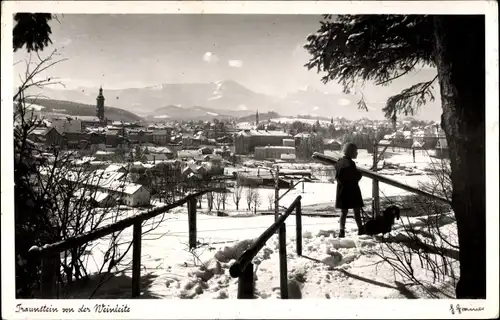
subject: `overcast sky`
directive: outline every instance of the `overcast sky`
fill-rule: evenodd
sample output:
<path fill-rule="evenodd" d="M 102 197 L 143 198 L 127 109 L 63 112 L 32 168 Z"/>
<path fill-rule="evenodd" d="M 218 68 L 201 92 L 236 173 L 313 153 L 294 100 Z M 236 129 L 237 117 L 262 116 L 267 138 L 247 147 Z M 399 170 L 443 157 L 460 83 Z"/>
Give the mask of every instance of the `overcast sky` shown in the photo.
<path fill-rule="evenodd" d="M 234 80 L 257 92 L 282 96 L 305 86 L 313 86 L 327 92 L 340 91 L 340 86 L 334 82 L 323 86 L 318 75 L 314 70 L 308 71 L 303 65 L 308 61 L 309 55 L 303 48 L 307 35 L 318 30 L 321 16 L 305 15 L 196 15 L 183 14 L 141 15 L 125 14 L 119 15 L 64 14 L 59 16 L 59 21 L 51 21 L 53 45 L 46 50 L 56 48 L 68 60 L 50 69 L 50 76 L 60 77 L 69 88 L 81 86 L 116 88 L 142 87 L 164 83 L 195 82 L 210 82 L 220 80 Z M 420 81 L 430 80 L 435 74 L 435 70 L 422 70 L 412 77 L 406 77 L 389 87 L 381 88 L 368 85 L 363 91 L 367 100 L 380 101 L 397 92 L 402 88 Z M 26 54 L 22 50 L 15 54 L 14 60 L 21 60 Z M 15 73 L 23 71 L 23 67 L 20 63 L 16 68 Z"/>

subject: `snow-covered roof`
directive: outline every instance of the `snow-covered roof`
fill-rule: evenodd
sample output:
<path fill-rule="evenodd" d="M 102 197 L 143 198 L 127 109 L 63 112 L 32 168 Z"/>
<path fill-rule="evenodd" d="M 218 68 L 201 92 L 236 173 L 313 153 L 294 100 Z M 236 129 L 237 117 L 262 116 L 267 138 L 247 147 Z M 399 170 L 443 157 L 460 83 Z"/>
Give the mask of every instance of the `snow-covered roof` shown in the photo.
<path fill-rule="evenodd" d="M 106 151 L 100 150 L 96 152 L 95 155 L 112 155 L 115 153 L 112 151 Z"/>
<path fill-rule="evenodd" d="M 311 134 L 309 133 L 299 133 L 295 135 L 294 138 L 307 138 L 311 136 Z"/>
<path fill-rule="evenodd" d="M 78 197 L 83 197 L 90 198 L 99 203 L 105 200 L 109 197 L 109 193 L 104 192 L 100 191 L 96 191 L 81 189 L 80 189 L 75 192 L 75 196 Z"/>
<path fill-rule="evenodd" d="M 30 133 L 30 134 L 35 135 L 45 135 L 49 132 L 51 128 L 35 128 L 37 129 L 33 129 Z"/>
<path fill-rule="evenodd" d="M 387 145 L 391 145 L 392 142 L 390 140 L 384 139 L 382 141 L 381 139 L 378 143 L 378 145 L 382 145 L 383 146 Z"/>
<path fill-rule="evenodd" d="M 157 153 L 161 154 L 162 153 L 167 154 L 171 154 L 173 153 L 172 150 L 167 147 L 146 147 L 147 150 L 152 153 Z"/>
<path fill-rule="evenodd" d="M 82 157 L 82 159 L 78 159 L 74 161 L 75 166 L 76 165 L 80 165 L 91 162 L 91 161 L 95 160 L 95 157 Z"/>
<path fill-rule="evenodd" d="M 422 148 L 424 144 L 424 143 L 419 141 L 414 141 L 412 145 L 412 148 Z"/>
<path fill-rule="evenodd" d="M 259 130 L 255 130 L 249 129 L 251 130 L 243 130 L 237 133 L 237 135 L 242 136 L 267 136 L 286 137 L 291 137 L 288 133 L 281 131 L 271 131 Z"/>
<path fill-rule="evenodd" d="M 120 181 L 115 181 L 108 186 L 108 189 L 112 190 L 116 192 L 122 192 L 126 194 L 133 195 L 143 187 L 142 185 L 133 183 L 123 183 Z"/>
<path fill-rule="evenodd" d="M 294 160 L 296 159 L 296 155 L 294 154 L 281 154 L 280 157 L 281 159 L 286 160 Z"/>
<path fill-rule="evenodd" d="M 125 168 L 126 167 L 122 164 L 112 164 L 108 166 L 104 171 L 105 172 L 115 172 L 120 170 L 121 169 Z"/>
<path fill-rule="evenodd" d="M 100 119 L 98 117 L 94 116 L 77 116 L 76 119 L 79 120 L 89 122 L 100 122 Z"/>
<path fill-rule="evenodd" d="M 285 151 L 295 151 L 295 147 L 289 146 L 258 146 L 260 147 L 255 147 L 255 149 L 277 149 Z"/>

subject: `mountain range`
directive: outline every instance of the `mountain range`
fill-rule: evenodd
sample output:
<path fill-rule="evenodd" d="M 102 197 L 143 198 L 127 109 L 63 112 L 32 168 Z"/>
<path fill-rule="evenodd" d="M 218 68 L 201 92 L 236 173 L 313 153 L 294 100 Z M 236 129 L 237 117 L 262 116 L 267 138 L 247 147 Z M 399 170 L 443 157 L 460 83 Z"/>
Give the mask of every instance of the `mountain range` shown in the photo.
<path fill-rule="evenodd" d="M 134 113 L 141 117 L 152 120 L 157 119 L 202 119 L 240 117 L 251 115 L 258 111 L 262 113 L 272 111 L 276 112 L 283 116 L 295 116 L 299 114 L 307 114 L 312 116 L 333 117 L 341 116 L 348 119 L 357 119 L 364 116 L 373 119 L 379 119 L 383 118 L 382 108 L 384 103 L 371 104 L 368 112 L 358 110 L 357 105 L 360 96 L 341 93 L 326 93 L 312 87 L 307 87 L 288 94 L 284 97 L 278 97 L 255 92 L 232 80 L 205 83 L 179 83 L 163 84 L 141 88 L 109 89 L 103 88 L 106 100 L 105 105 L 110 106 Z M 81 87 L 74 89 L 55 89 L 45 87 L 42 94 L 50 99 L 95 105 L 98 88 Z"/>

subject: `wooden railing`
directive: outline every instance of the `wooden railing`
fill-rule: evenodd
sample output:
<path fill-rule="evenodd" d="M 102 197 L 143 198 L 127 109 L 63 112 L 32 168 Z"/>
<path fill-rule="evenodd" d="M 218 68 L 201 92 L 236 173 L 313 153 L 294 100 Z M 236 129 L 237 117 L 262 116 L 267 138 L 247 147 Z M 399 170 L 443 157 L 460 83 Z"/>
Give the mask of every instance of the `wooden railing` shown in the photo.
<path fill-rule="evenodd" d="M 283 214 L 279 216 L 277 220 L 255 240 L 251 247 L 244 252 L 239 258 L 230 268 L 230 275 L 234 278 L 238 278 L 238 290 L 237 299 L 253 299 L 255 286 L 254 281 L 254 270 L 252 260 L 265 245 L 268 240 L 278 231 L 279 241 L 280 273 L 280 281 L 281 299 L 289 299 L 288 290 L 288 278 L 287 269 L 286 246 L 286 226 L 285 221 L 292 212 L 295 211 L 296 221 L 296 245 L 297 255 L 302 255 L 302 233 L 301 210 L 301 196 L 298 196 Z"/>
<path fill-rule="evenodd" d="M 446 203 L 451 204 L 450 200 L 410 186 L 393 179 L 380 175 L 373 171 L 358 167 L 358 171 L 364 176 L 368 178 L 373 179 L 373 191 L 372 198 L 373 202 L 372 207 L 374 215 L 378 215 L 380 209 L 379 182 L 380 182 L 396 187 L 409 192 Z M 339 158 L 334 156 L 329 156 L 319 153 L 313 153 L 313 159 L 330 165 L 334 165 L 338 162 Z M 375 159 L 373 168 L 375 170 L 378 159 L 378 153 Z M 377 151 L 375 148 L 375 155 Z"/>
<path fill-rule="evenodd" d="M 210 189 L 197 192 L 189 195 L 182 199 L 167 205 L 152 210 L 132 217 L 126 218 L 115 223 L 101 227 L 90 232 L 79 235 L 54 243 L 45 245 L 41 247 L 34 246 L 30 248 L 29 253 L 41 261 L 42 272 L 40 293 L 43 298 L 55 298 L 57 294 L 57 280 L 60 269 L 60 252 L 76 248 L 84 244 L 133 226 L 132 283 L 132 298 L 136 298 L 140 296 L 140 278 L 142 223 L 147 220 L 187 203 L 188 209 L 189 247 L 191 249 L 195 248 L 197 244 L 196 231 L 196 206 L 197 198 L 208 192 L 214 191 Z"/>

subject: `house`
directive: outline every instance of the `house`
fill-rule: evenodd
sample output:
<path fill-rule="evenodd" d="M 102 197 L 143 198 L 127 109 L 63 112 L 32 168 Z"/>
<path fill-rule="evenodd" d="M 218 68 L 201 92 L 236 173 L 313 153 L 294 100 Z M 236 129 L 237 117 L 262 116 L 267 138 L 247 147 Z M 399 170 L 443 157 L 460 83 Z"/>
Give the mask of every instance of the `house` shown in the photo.
<path fill-rule="evenodd" d="M 447 140 L 445 135 L 443 131 L 439 130 L 437 134 L 437 138 L 438 138 L 436 146 L 436 155 L 441 158 L 448 158 L 449 156 L 449 152 Z"/>
<path fill-rule="evenodd" d="M 79 119 L 74 118 L 70 117 L 57 117 L 52 119 L 51 124 L 52 127 L 62 134 L 63 133 L 81 133 L 82 131 L 82 121 Z"/>
<path fill-rule="evenodd" d="M 53 127 L 49 128 L 39 128 L 32 130 L 28 136 L 32 141 L 37 142 L 43 143 L 47 145 L 54 146 L 63 144 L 64 140 L 62 135 L 60 134 L 58 130 Z"/>
<path fill-rule="evenodd" d="M 249 154 L 255 151 L 255 147 L 264 146 L 283 146 L 283 139 L 289 139 L 292 137 L 290 135 L 284 132 L 280 131 L 273 131 L 257 130 L 245 129 L 236 134 L 234 139 L 235 145 L 235 154 Z"/>
<path fill-rule="evenodd" d="M 199 157 L 200 154 L 198 150 L 179 150 L 177 156 L 180 159 L 192 159 L 196 157 Z"/>
<path fill-rule="evenodd" d="M 298 146 L 301 142 L 303 140 L 307 139 L 312 136 L 311 135 L 310 133 L 298 133 L 293 137 L 295 141 L 295 145 Z"/>
<path fill-rule="evenodd" d="M 112 207 L 117 205 L 118 200 L 109 193 L 96 190 L 88 190 L 82 189 L 75 192 L 75 197 L 83 197 L 87 202 L 92 204 L 93 206 L 103 208 L 107 208 Z"/>
<path fill-rule="evenodd" d="M 323 139 L 323 145 L 325 150 L 335 150 L 333 151 L 341 150 L 342 146 L 337 140 L 333 139 Z"/>
<path fill-rule="evenodd" d="M 295 147 L 295 140 L 293 139 L 283 139 L 283 146 Z"/>
<path fill-rule="evenodd" d="M 102 151 L 100 150 L 96 152 L 95 155 L 94 155 L 97 160 L 103 161 L 112 159 L 115 153 L 111 151 Z"/>
<path fill-rule="evenodd" d="M 105 144 L 106 140 L 106 138 L 105 134 L 100 133 L 96 132 L 90 132 L 88 135 L 88 139 L 90 143 L 90 144 L 95 145 L 101 144 Z"/>
<path fill-rule="evenodd" d="M 215 150 L 209 147 L 203 147 L 198 150 L 200 154 L 206 155 L 213 154 L 214 151 Z"/>
<path fill-rule="evenodd" d="M 281 146 L 266 146 L 264 147 L 255 147 L 255 159 L 261 160 L 272 159 L 281 159 L 283 154 L 284 155 L 294 155 L 295 157 L 295 151 L 296 151 L 295 147 Z"/>
<path fill-rule="evenodd" d="M 128 171 L 125 165 L 121 164 L 111 164 L 103 171 L 106 172 L 118 172 L 125 173 Z"/>
<path fill-rule="evenodd" d="M 172 158 L 167 155 L 167 154 L 158 153 L 155 153 L 151 154 L 145 154 L 146 159 L 147 161 L 151 161 L 154 163 L 156 163 L 158 161 L 162 161 L 167 160 Z"/>
<path fill-rule="evenodd" d="M 82 127 L 96 127 L 102 124 L 101 120 L 97 117 L 95 116 L 78 116 L 77 119 L 81 121 Z"/>
<path fill-rule="evenodd" d="M 288 161 L 292 162 L 296 160 L 296 154 L 281 154 L 281 158 L 280 159 L 284 161 Z"/>
<path fill-rule="evenodd" d="M 152 133 L 152 142 L 157 145 L 166 145 L 169 141 L 170 143 L 170 131 L 165 129 L 153 129 L 151 135 Z"/>
<path fill-rule="evenodd" d="M 135 129 L 128 129 L 127 134 L 129 139 L 131 143 L 136 144 L 142 144 L 151 143 L 153 142 L 153 138 L 152 131 L 144 129 L 145 128 L 137 128 Z"/>
<path fill-rule="evenodd" d="M 170 148 L 166 147 L 146 147 L 144 151 L 147 155 L 148 154 L 155 156 L 160 156 L 156 158 L 158 159 L 173 159 L 174 157 L 174 153 Z M 152 159 L 148 161 L 152 161 Z"/>
<path fill-rule="evenodd" d="M 105 142 L 106 146 L 113 147 L 117 147 L 120 142 L 119 130 L 108 130 L 105 135 Z"/>
<path fill-rule="evenodd" d="M 202 140 L 201 138 L 196 136 L 188 135 L 182 137 L 182 145 L 185 146 L 195 146 L 193 147 L 199 146 L 202 144 Z"/>
<path fill-rule="evenodd" d="M 107 188 L 111 194 L 115 196 L 120 197 L 122 203 L 128 206 L 135 207 L 145 206 L 150 204 L 150 192 L 147 188 L 142 185 L 133 183 L 123 183 L 118 181 L 113 183 L 109 186 Z"/>

